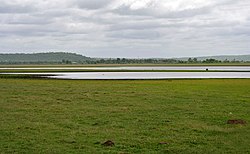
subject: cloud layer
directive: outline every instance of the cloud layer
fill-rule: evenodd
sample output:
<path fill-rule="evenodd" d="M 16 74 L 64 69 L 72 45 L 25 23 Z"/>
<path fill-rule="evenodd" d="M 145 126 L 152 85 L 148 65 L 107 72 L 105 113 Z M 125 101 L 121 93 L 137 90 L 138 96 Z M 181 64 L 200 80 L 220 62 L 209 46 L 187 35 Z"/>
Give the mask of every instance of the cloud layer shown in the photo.
<path fill-rule="evenodd" d="M 172 57 L 189 56 L 235 54 L 250 54 L 250 0 L 244 0 L 170 0 L 67 0 L 0 0 L 0 53 L 29 52 L 54 51 L 70 51 L 80 53 L 88 56 L 99 57 Z"/>

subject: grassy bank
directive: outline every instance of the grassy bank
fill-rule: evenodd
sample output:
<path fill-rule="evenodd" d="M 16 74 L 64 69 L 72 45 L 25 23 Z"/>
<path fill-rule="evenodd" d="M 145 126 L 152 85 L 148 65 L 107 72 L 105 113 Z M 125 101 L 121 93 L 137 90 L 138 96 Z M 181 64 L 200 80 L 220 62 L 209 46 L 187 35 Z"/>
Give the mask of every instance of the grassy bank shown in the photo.
<path fill-rule="evenodd" d="M 250 72 L 250 71 L 244 71 L 238 70 L 240 71 L 235 70 L 231 71 L 232 70 L 207 70 L 209 71 L 203 70 L 96 70 L 72 69 L 69 70 L 65 69 L 41 69 L 37 70 L 33 69 L 29 70 L 22 69 L 18 70 L 0 70 L 0 73 L 45 73 L 65 72 L 65 73 L 68 72 Z M 1 77 L 1 74 L 0 75 Z"/>
<path fill-rule="evenodd" d="M 0 125 L 0 153 L 105 153 L 207 153 L 249 153 L 250 133 L 250 96 L 250 79 L 206 80 L 132 80 L 120 81 L 114 80 L 110 81 L 74 80 L 18 79 L 0 79 Z M 248 122 L 246 125 L 230 125 L 225 122 L 230 119 L 242 119 Z M 112 140 L 116 145 L 112 147 L 105 147 L 100 144 L 107 140 Z"/>

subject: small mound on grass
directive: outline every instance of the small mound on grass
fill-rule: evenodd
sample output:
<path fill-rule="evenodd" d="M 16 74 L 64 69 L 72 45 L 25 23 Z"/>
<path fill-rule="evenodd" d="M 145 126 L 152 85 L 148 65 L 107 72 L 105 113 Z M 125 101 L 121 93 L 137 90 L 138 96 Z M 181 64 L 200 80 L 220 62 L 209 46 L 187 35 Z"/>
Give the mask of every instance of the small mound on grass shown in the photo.
<path fill-rule="evenodd" d="M 246 121 L 245 121 L 241 119 L 231 119 L 233 120 L 229 120 L 228 119 L 227 124 L 242 124 L 242 125 L 246 124 Z"/>
<path fill-rule="evenodd" d="M 101 144 L 104 146 L 114 146 L 114 142 L 113 142 L 110 140 L 107 141 Z"/>
<path fill-rule="evenodd" d="M 168 142 L 160 142 L 159 144 L 163 145 L 168 144 L 170 143 Z"/>

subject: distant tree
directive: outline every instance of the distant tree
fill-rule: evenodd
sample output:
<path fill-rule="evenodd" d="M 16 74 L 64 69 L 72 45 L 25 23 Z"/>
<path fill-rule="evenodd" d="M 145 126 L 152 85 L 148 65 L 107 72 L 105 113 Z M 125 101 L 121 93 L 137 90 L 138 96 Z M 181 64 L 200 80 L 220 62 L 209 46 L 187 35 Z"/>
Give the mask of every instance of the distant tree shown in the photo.
<path fill-rule="evenodd" d="M 119 64 L 121 60 L 122 59 L 118 58 L 116 59 L 116 63 L 118 63 Z"/>
<path fill-rule="evenodd" d="M 191 63 L 193 62 L 192 58 L 188 58 L 188 62 Z"/>
<path fill-rule="evenodd" d="M 227 63 L 231 62 L 227 59 L 226 59 L 222 62 Z"/>
<path fill-rule="evenodd" d="M 122 58 L 121 61 L 122 63 L 126 63 L 126 59 L 124 58 Z"/>
<path fill-rule="evenodd" d="M 211 59 L 207 59 L 202 62 L 204 63 L 220 63 L 221 61 L 215 59 L 209 58 Z"/>
<path fill-rule="evenodd" d="M 101 58 L 100 63 L 105 63 L 105 61 L 106 60 L 102 59 Z"/>
<path fill-rule="evenodd" d="M 67 60 L 63 59 L 62 62 L 64 64 L 71 64 L 73 63 L 69 60 Z"/>

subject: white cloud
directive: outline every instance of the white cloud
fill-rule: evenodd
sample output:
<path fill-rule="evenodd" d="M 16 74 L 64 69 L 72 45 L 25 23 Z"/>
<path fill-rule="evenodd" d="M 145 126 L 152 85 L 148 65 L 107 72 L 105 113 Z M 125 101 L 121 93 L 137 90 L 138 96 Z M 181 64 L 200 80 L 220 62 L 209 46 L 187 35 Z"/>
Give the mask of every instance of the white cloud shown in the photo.
<path fill-rule="evenodd" d="M 118 57 L 163 57 L 200 55 L 223 54 L 237 54 L 250 53 L 249 47 L 250 37 L 250 1 L 246 0 L 240 0 L 238 1 L 230 0 L 128 0 L 38 0 L 0 0 L 0 52 L 9 52 L 26 51 L 28 52 L 50 50 L 62 50 L 77 51 L 88 56 L 99 56 L 103 57 L 107 56 Z"/>

